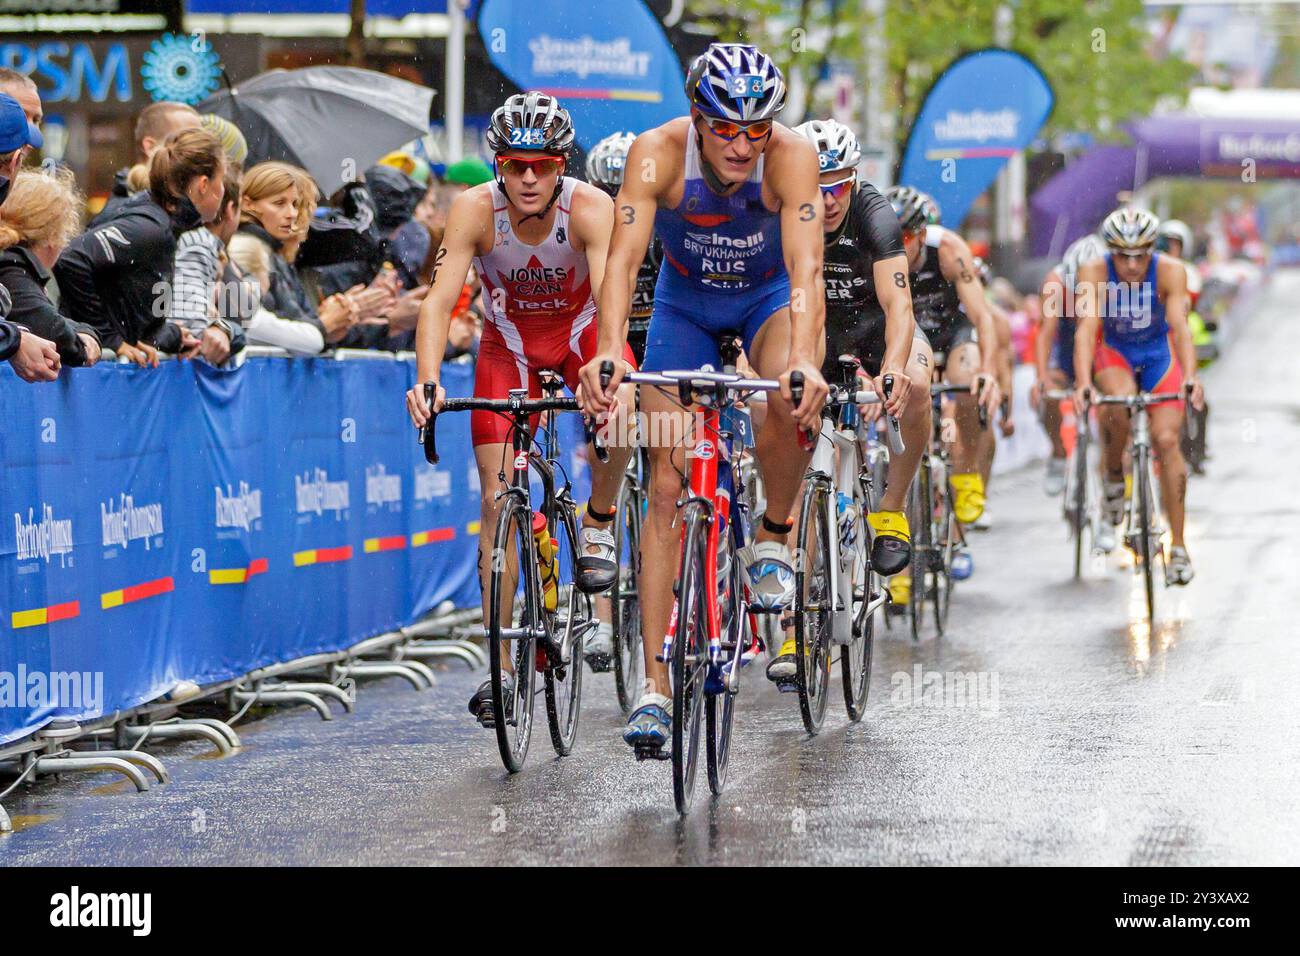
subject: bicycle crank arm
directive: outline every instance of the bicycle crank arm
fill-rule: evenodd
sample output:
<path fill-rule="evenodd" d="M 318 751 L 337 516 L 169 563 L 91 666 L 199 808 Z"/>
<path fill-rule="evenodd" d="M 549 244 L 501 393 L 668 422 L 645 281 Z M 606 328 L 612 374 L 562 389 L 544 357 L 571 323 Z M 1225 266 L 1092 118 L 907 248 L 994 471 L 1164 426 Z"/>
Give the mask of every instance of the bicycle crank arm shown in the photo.
<path fill-rule="evenodd" d="M 513 640 L 534 639 L 541 640 L 546 638 L 547 634 L 544 628 L 527 629 L 523 628 L 501 628 L 498 635 L 500 641 Z M 489 629 L 483 628 L 483 638 L 490 640 L 491 636 Z"/>

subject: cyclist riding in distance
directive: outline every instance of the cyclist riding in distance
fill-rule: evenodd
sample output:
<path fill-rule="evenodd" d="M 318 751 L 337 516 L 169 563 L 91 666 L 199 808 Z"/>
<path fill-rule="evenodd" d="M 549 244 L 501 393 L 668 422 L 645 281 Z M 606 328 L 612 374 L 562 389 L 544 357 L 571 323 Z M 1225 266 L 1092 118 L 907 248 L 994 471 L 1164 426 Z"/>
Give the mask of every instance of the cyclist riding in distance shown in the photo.
<path fill-rule="evenodd" d="M 628 343 L 638 363 L 643 363 L 648 329 L 654 303 L 655 289 L 662 260 L 662 247 L 659 237 L 655 235 L 638 272 L 628 319 Z M 625 175 L 628 154 L 636 134 L 629 132 L 618 132 L 603 139 L 587 154 L 586 169 L 588 182 L 602 189 L 612 197 L 617 197 Z"/>
<path fill-rule="evenodd" d="M 928 396 L 934 360 L 928 340 L 913 319 L 906 253 L 898 220 L 889 201 L 870 183 L 857 181 L 856 168 L 861 156 L 858 140 L 849 128 L 833 120 L 813 120 L 794 129 L 812 143 L 818 154 L 822 197 L 825 211 L 823 275 L 826 289 L 826 351 L 821 373 L 829 380 L 839 380 L 839 355 L 848 354 L 858 358 L 876 393 L 884 396 L 883 375 L 892 374 L 894 384 L 884 408 L 900 420 L 906 451 L 890 457 L 886 489 L 878 511 L 867 516 L 874 533 L 872 567 L 886 577 L 902 571 L 911 561 L 910 532 L 905 512 L 906 496 L 930 437 L 931 405 Z M 796 674 L 796 642 L 791 635 L 768 666 L 768 678 L 786 682 Z M 879 405 L 865 406 L 863 414 L 876 415 Z"/>
<path fill-rule="evenodd" d="M 1064 490 L 1066 478 L 1066 449 L 1061 433 L 1062 418 L 1059 403 L 1042 401 L 1045 391 L 1074 388 L 1075 290 L 1079 264 L 1104 257 L 1106 246 L 1098 236 L 1090 234 L 1075 241 L 1066 249 L 1061 262 L 1050 270 L 1044 278 L 1040 292 L 1042 320 L 1034 343 L 1036 380 L 1030 394 L 1031 405 L 1040 409 L 1041 420 L 1052 446 L 1044 483 L 1045 494 L 1059 496 Z M 1113 529 L 1108 526 L 1098 537 L 1098 547 L 1108 551 L 1114 548 Z M 1081 420 L 1077 427 L 1085 427 Z"/>
<path fill-rule="evenodd" d="M 649 370 L 720 367 L 719 337 L 738 332 L 751 365 L 763 378 L 780 379 L 782 392 L 772 394 L 755 450 L 767 496 L 767 509 L 753 543 L 739 554 L 747 569 L 754 603 L 767 610 L 789 607 L 795 594 L 792 561 L 786 539 L 793 526 L 788 520 L 811 454 L 797 432 L 817 429 L 828 389 L 819 371 L 824 349 L 824 289 L 822 279 L 822 213 L 816 154 L 806 140 L 774 121 L 785 101 L 785 82 L 773 60 L 751 45 L 715 43 L 691 64 L 685 90 L 692 112 L 636 137 L 626 163 L 639 174 L 623 179 L 607 265 L 614 280 L 604 283 L 599 304 L 600 342 L 597 356 L 583 368 L 580 400 L 589 414 L 606 412 L 624 370 L 617 362 L 614 381 L 602 391 L 600 365 L 621 357 L 635 280 L 656 228 L 664 249 L 644 363 Z M 683 445 L 691 417 L 657 389 L 642 389 L 641 410 L 649 417 L 673 422 L 673 435 L 652 445 L 649 510 L 643 530 L 641 596 L 647 687 L 623 738 L 639 749 L 663 744 L 672 729 L 667 668 L 654 656 L 669 625 L 681 530 L 675 521 L 686 457 Z M 790 376 L 796 371 L 803 376 L 802 400 L 796 409 L 791 402 Z"/>
<path fill-rule="evenodd" d="M 436 384 L 435 412 L 446 398 L 439 376 L 452 314 L 472 261 L 483 284 L 487 315 L 476 365 L 474 396 L 505 399 L 511 389 L 527 388 L 533 398 L 541 395 L 539 370 L 559 371 L 570 388 L 577 388 L 579 367 L 596 352 L 595 300 L 605 272 L 605 256 L 613 220 L 613 203 L 603 191 L 564 175 L 575 135 L 569 115 L 554 97 L 535 91 L 512 96 L 492 115 L 486 141 L 495 155 L 496 179 L 461 192 L 453 203 L 435 265 L 433 286 L 421 310 L 416 337 L 418 383 L 406 393 L 408 411 L 416 427 L 426 425 L 430 412 L 421 383 Z M 631 449 L 610 447 L 607 463 L 592 457 L 592 493 L 584 519 L 576 582 L 583 591 L 596 594 L 612 585 L 618 570 L 613 538 L 607 529 L 613 517 L 613 502 Z M 510 422 L 487 411 L 471 414 L 471 431 L 481 490 L 479 566 L 486 621 L 496 497 L 510 446 Z M 471 700 L 470 709 L 481 721 L 491 714 L 491 681 L 485 681 Z"/>
<path fill-rule="evenodd" d="M 884 192 L 895 210 L 901 228 L 909 265 L 913 314 L 933 349 L 937 375 L 950 385 L 970 385 L 972 395 L 956 398 L 954 415 L 957 434 L 952 451 L 954 470 L 952 478 L 955 517 L 964 525 L 972 525 L 983 512 L 985 502 L 984 485 L 979 468 L 980 425 L 978 407 L 983 405 L 991 419 L 1001 399 L 997 382 L 997 336 L 984 292 L 974 268 L 974 258 L 966 242 L 953 231 L 937 225 L 927 229 L 934 206 L 929 196 L 909 186 L 894 186 Z M 901 574 L 890 584 L 896 603 L 906 597 L 907 580 Z"/>
<path fill-rule="evenodd" d="M 1199 407 L 1203 399 L 1187 315 L 1186 273 L 1182 261 L 1154 252 L 1159 221 L 1150 211 L 1126 206 L 1110 214 L 1102 224 L 1101 235 L 1108 248 L 1106 255 L 1080 264 L 1077 281 L 1075 354 L 1076 402 L 1081 410 L 1093 399 L 1094 387 L 1105 395 L 1174 392 L 1190 385 L 1192 403 Z M 1184 542 L 1184 517 L 1187 470 L 1180 446 L 1183 401 L 1171 399 L 1150 408 L 1151 435 L 1160 464 L 1161 497 L 1172 536 L 1168 565 L 1168 583 L 1182 585 L 1191 581 L 1194 571 Z M 1129 433 L 1126 410 L 1115 405 L 1098 408 L 1103 439 L 1104 481 L 1104 511 L 1112 527 L 1122 521 L 1125 491 L 1123 459 Z"/>

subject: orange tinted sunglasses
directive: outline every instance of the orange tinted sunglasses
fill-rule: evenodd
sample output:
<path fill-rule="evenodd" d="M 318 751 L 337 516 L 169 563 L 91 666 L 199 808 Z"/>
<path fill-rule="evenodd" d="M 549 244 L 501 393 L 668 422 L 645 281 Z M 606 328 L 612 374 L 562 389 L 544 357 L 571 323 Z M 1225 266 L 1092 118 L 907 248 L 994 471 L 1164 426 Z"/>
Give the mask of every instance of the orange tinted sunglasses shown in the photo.
<path fill-rule="evenodd" d="M 551 173 L 561 174 L 565 166 L 565 158 L 558 156 L 532 156 L 528 157 L 508 156 L 497 156 L 496 160 L 499 170 L 504 173 L 521 176 L 530 169 L 538 178 Z"/>
<path fill-rule="evenodd" d="M 726 141 L 730 142 L 737 138 L 743 132 L 751 142 L 758 142 L 764 139 L 771 131 L 773 125 L 771 120 L 766 120 L 745 124 L 741 124 L 725 120 L 702 116 L 706 125 L 713 134 Z"/>

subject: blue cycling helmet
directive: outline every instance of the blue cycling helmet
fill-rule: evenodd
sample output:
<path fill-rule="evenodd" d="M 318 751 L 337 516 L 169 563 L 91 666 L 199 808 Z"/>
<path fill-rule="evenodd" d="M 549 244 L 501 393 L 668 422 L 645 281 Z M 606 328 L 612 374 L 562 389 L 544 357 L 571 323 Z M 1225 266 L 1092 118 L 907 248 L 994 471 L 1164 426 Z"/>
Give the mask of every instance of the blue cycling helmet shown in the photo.
<path fill-rule="evenodd" d="M 693 107 L 708 117 L 740 123 L 747 123 L 773 119 L 785 104 L 786 88 L 783 76 L 771 58 L 752 45 L 732 43 L 714 43 L 691 64 L 685 87 L 686 94 Z"/>

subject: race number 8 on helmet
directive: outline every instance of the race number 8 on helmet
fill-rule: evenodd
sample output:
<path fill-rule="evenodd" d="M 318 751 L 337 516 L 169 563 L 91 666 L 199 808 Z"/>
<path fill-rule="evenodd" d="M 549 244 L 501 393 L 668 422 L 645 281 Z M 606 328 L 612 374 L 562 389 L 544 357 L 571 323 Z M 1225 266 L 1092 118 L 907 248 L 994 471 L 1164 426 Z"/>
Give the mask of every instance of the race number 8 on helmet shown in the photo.
<path fill-rule="evenodd" d="M 728 43 L 714 43 L 691 64 L 685 86 L 685 93 L 692 106 L 707 117 L 745 124 L 773 119 L 784 106 L 786 94 L 784 78 L 772 59 L 752 45 Z"/>
<path fill-rule="evenodd" d="M 885 191 L 884 196 L 891 203 L 898 218 L 900 227 L 905 232 L 917 232 L 929 223 L 931 201 L 927 194 L 908 186 L 893 186 Z"/>
<path fill-rule="evenodd" d="M 618 132 L 606 137 L 597 143 L 587 155 L 585 168 L 588 182 L 599 187 L 612 194 L 617 193 L 623 182 L 626 162 L 635 134 L 631 132 Z"/>
<path fill-rule="evenodd" d="M 1147 248 L 1153 246 L 1158 235 L 1159 219 L 1149 211 L 1135 207 L 1124 207 L 1114 211 L 1104 220 L 1100 231 L 1102 239 L 1111 247 L 1130 250 Z"/>
<path fill-rule="evenodd" d="M 519 152 L 534 152 L 567 158 L 574 145 L 575 134 L 570 115 L 553 96 L 536 90 L 510 96 L 492 115 L 486 135 L 487 145 L 496 158 L 496 182 L 509 202 L 500 160 L 503 154 Z M 558 178 L 553 195 L 542 211 L 523 218 L 544 217 L 561 194 L 563 187 L 563 174 Z"/>
<path fill-rule="evenodd" d="M 850 128 L 832 119 L 808 121 L 795 128 L 794 132 L 809 140 L 818 152 L 819 173 L 854 170 L 861 159 L 861 152 L 857 138 Z"/>

